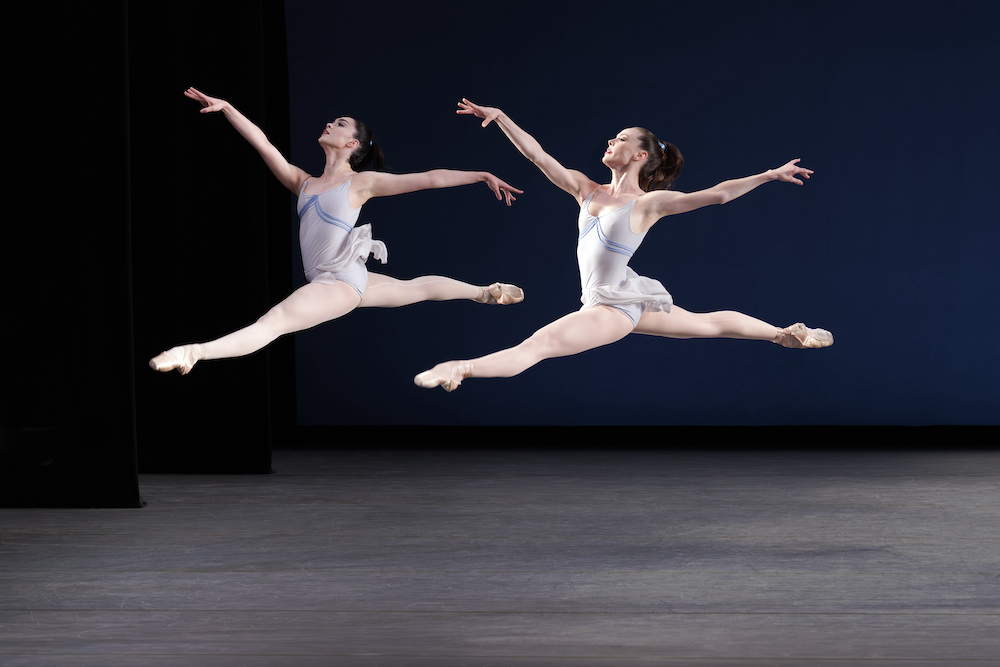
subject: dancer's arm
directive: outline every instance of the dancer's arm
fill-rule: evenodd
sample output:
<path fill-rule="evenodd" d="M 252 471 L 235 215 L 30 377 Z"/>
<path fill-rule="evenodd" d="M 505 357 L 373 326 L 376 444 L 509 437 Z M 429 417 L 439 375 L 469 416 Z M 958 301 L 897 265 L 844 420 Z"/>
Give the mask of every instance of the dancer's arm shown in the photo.
<path fill-rule="evenodd" d="M 800 177 L 808 179 L 814 171 L 796 166 L 800 159 L 794 159 L 779 168 L 751 176 L 725 181 L 705 190 L 689 193 L 684 193 L 667 190 L 654 191 L 640 197 L 633 212 L 640 233 L 646 231 L 661 218 L 686 212 L 710 205 L 724 204 L 749 192 L 767 182 L 777 180 L 804 185 Z"/>
<path fill-rule="evenodd" d="M 485 182 L 500 201 L 505 198 L 508 206 L 516 199 L 512 193 L 522 194 L 523 191 L 515 188 L 488 172 L 479 172 L 437 169 L 425 172 L 406 174 L 394 174 L 372 171 L 364 171 L 353 178 L 352 191 L 356 193 L 360 201 L 359 206 L 373 197 L 389 196 L 422 190 L 453 187 L 480 182 Z"/>
<path fill-rule="evenodd" d="M 200 102 L 203 106 L 201 113 L 222 112 L 233 126 L 259 153 L 271 171 L 285 187 L 297 195 L 303 181 L 310 177 L 305 171 L 289 163 L 269 141 L 263 131 L 248 119 L 227 101 L 208 96 L 194 88 L 190 88 L 183 93 L 189 98 Z"/>
<path fill-rule="evenodd" d="M 500 109 L 476 105 L 463 97 L 456 114 L 473 115 L 483 119 L 482 127 L 487 127 L 491 122 L 495 122 L 523 155 L 539 168 L 552 183 L 574 196 L 580 203 L 599 185 L 579 171 L 568 169 L 543 150 L 538 141 L 519 127 Z"/>

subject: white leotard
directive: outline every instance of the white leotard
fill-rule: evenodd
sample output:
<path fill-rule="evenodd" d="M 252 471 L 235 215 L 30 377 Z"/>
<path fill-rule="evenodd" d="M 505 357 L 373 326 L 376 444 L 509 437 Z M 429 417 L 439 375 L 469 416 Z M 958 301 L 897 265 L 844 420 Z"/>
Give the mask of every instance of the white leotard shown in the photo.
<path fill-rule="evenodd" d="M 383 242 L 372 239 L 371 224 L 355 227 L 362 208 L 353 209 L 349 203 L 350 180 L 333 189 L 314 195 L 303 194 L 308 180 L 303 184 L 299 194 L 297 209 L 300 220 L 299 236 L 302 259 L 306 277 L 309 281 L 330 284 L 345 282 L 349 284 L 363 297 L 367 283 L 367 271 L 365 264 L 369 255 L 373 255 L 384 264 L 387 260 L 387 249 Z"/>
<path fill-rule="evenodd" d="M 673 303 L 670 295 L 659 281 L 640 276 L 628 267 L 628 262 L 645 237 L 645 233 L 637 234 L 630 229 L 630 216 L 635 200 L 599 217 L 589 214 L 589 206 L 594 193 L 590 194 L 581 205 L 579 220 L 579 236 L 577 252 L 581 278 L 582 295 L 581 299 L 584 308 L 600 305 L 610 306 L 624 313 L 636 325 L 644 311 L 669 311 Z"/>

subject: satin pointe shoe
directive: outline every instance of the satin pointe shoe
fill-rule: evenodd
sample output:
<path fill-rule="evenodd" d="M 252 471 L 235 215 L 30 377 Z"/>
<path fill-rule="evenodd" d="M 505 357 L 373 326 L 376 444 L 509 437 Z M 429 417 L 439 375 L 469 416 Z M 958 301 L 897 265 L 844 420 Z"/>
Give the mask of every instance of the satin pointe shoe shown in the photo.
<path fill-rule="evenodd" d="M 524 294 L 523 290 L 515 285 L 496 282 L 487 287 L 481 288 L 483 294 L 478 301 L 482 303 L 488 304 L 509 305 L 521 302 L 524 298 Z"/>
<path fill-rule="evenodd" d="M 175 369 L 182 375 L 188 374 L 196 363 L 202 358 L 200 345 L 185 345 L 175 347 L 160 354 L 151 359 L 149 364 L 152 369 L 159 372 L 168 372 Z"/>
<path fill-rule="evenodd" d="M 817 349 L 830 346 L 834 342 L 832 333 L 823 329 L 810 329 L 801 323 L 797 323 L 778 331 L 775 337 L 774 342 L 788 348 L 799 349 Z"/>
<path fill-rule="evenodd" d="M 454 361 L 440 364 L 429 370 L 416 375 L 413 382 L 418 386 L 424 388 L 432 388 L 440 386 L 448 392 L 452 392 L 460 385 L 463 380 L 471 375 L 473 368 L 472 363 L 467 361 Z"/>

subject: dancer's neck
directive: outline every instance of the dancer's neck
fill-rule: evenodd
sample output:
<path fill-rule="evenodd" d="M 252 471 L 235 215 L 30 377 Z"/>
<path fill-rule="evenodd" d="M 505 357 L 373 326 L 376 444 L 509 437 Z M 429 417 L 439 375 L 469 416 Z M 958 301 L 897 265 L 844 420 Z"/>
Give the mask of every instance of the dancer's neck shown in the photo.
<path fill-rule="evenodd" d="M 642 190 L 639 185 L 638 180 L 638 173 L 636 169 L 619 169 L 611 168 L 611 181 L 607 186 L 609 194 L 615 197 L 627 194 L 633 194 L 637 193 L 642 194 Z"/>

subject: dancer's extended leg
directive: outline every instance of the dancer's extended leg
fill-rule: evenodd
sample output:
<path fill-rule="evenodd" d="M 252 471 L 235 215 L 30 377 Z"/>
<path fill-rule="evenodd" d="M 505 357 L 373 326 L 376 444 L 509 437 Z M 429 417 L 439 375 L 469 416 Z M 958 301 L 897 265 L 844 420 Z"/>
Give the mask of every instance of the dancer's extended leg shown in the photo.
<path fill-rule="evenodd" d="M 437 301 L 466 299 L 484 303 L 511 304 L 523 300 L 523 291 L 515 286 L 498 283 L 484 287 L 476 286 L 442 276 L 424 276 L 408 280 L 400 280 L 376 273 L 369 273 L 366 293 L 359 307 L 399 307 L 423 301 Z"/>
<path fill-rule="evenodd" d="M 833 335 L 822 329 L 807 329 L 803 324 L 796 324 L 786 328 L 780 328 L 736 311 L 720 311 L 705 313 L 693 313 L 674 305 L 669 312 L 645 312 L 634 330 L 638 333 L 681 339 L 700 338 L 725 338 L 769 341 L 793 348 L 818 348 L 833 345 Z"/>
<path fill-rule="evenodd" d="M 693 313 L 674 305 L 669 312 L 647 312 L 642 315 L 635 329 L 636 333 L 661 336 L 680 339 L 701 338 L 726 338 L 773 341 L 780 328 L 736 311 L 721 311 L 705 313 Z"/>
<path fill-rule="evenodd" d="M 176 369 L 183 374 L 189 373 L 196 361 L 244 356 L 260 349 L 282 335 L 304 330 L 342 316 L 357 307 L 360 300 L 359 293 L 346 283 L 331 284 L 311 283 L 301 287 L 272 308 L 255 323 L 237 331 L 210 342 L 175 347 L 159 355 L 150 361 L 150 366 L 156 370 L 165 372 Z"/>
<path fill-rule="evenodd" d="M 604 306 L 596 306 L 569 314 L 543 327 L 517 346 L 472 360 L 445 362 L 415 377 L 415 383 L 426 388 L 441 386 L 448 391 L 454 390 L 466 377 L 512 377 L 545 359 L 572 355 L 617 341 L 632 331 L 632 322 L 620 312 Z"/>

